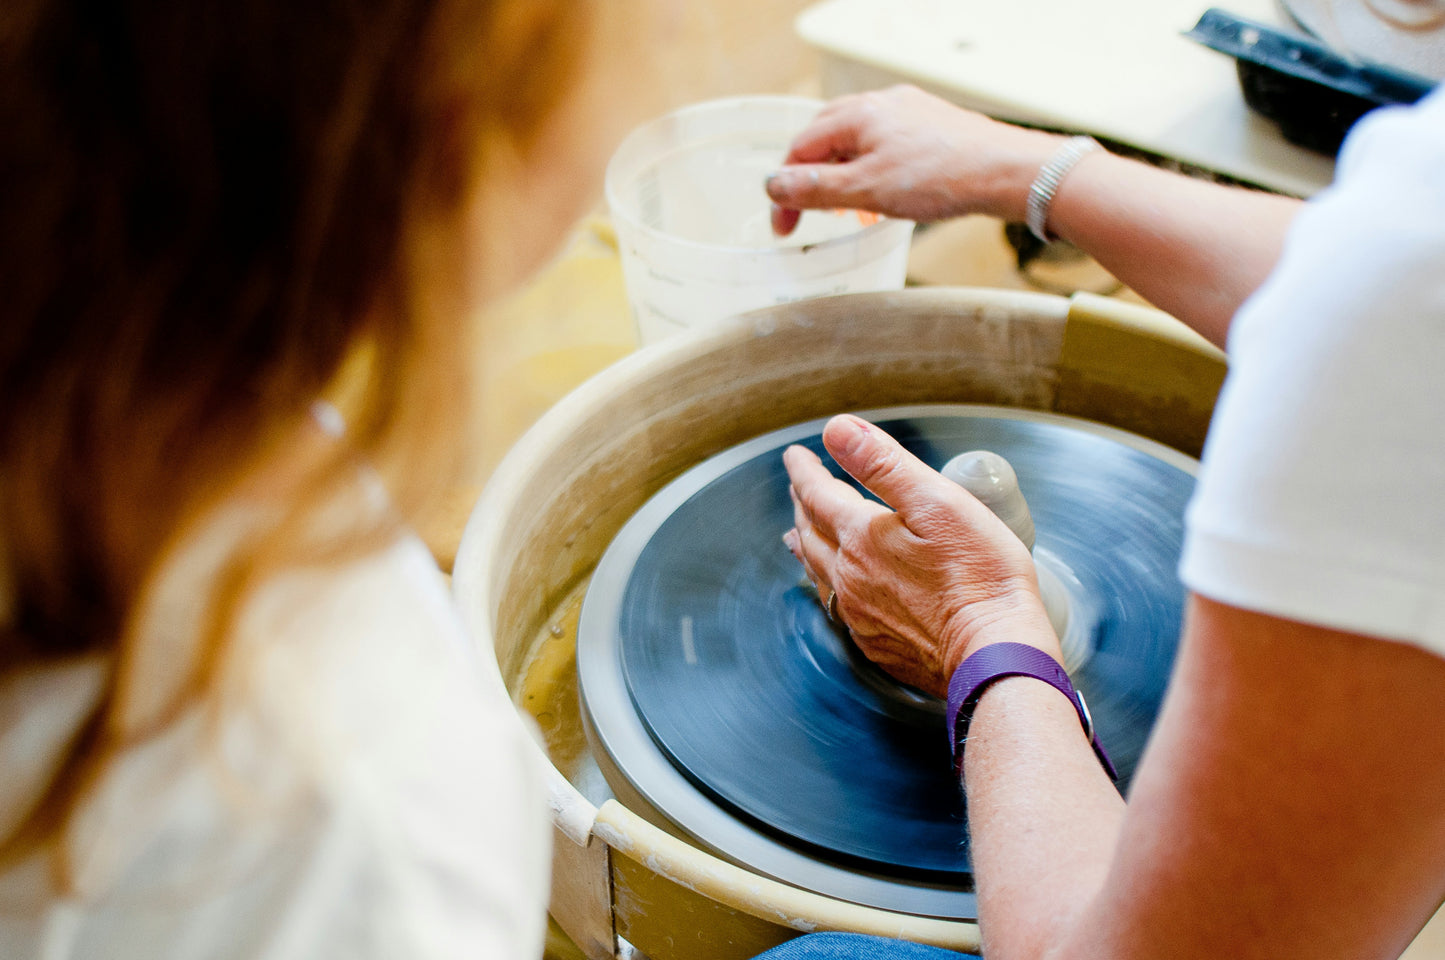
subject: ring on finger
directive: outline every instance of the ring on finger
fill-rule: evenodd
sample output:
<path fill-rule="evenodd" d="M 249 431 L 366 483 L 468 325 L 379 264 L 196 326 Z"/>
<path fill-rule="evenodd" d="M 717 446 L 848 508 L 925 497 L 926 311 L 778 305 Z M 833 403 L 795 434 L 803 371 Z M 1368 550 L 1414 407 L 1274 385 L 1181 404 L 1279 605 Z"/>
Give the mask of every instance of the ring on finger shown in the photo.
<path fill-rule="evenodd" d="M 836 596 L 836 591 L 830 587 L 825 605 L 825 613 L 830 621 L 836 621 L 837 617 Z"/>

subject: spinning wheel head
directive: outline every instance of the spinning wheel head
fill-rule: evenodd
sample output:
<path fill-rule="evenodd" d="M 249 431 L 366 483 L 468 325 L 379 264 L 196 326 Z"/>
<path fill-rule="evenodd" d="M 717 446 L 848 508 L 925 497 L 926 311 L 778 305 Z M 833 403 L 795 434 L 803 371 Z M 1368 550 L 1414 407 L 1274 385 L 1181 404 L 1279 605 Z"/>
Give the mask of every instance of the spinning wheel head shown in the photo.
<path fill-rule="evenodd" d="M 830 623 L 779 537 L 792 521 L 781 452 L 789 443 L 804 443 L 825 459 L 819 421 L 762 436 L 705 461 L 660 492 L 624 528 L 600 563 L 583 609 L 577 650 L 583 713 L 614 790 L 644 803 L 671 827 L 727 858 L 790 883 L 853 902 L 931 916 L 968 918 L 974 915 L 964 809 L 937 700 L 893 682 L 861 657 L 841 629 Z M 1032 510 L 1041 580 L 1052 578 L 1066 599 L 1068 627 L 1086 653 L 1070 662 L 1126 785 L 1162 697 L 1181 623 L 1183 591 L 1175 573 L 1182 536 L 1182 514 L 1193 484 L 1193 461 L 1155 443 L 1083 421 L 1000 408 L 957 406 L 893 408 L 864 414 L 937 469 L 962 452 L 985 447 L 1006 457 Z M 996 480 L 996 463 L 981 472 Z"/>

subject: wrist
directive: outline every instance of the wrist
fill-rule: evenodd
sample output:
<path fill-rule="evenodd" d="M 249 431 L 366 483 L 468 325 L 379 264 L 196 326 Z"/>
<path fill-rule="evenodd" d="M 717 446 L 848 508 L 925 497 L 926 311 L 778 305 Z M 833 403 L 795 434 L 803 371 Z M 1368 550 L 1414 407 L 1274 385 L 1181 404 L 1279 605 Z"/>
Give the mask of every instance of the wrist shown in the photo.
<path fill-rule="evenodd" d="M 942 682 L 946 686 L 964 660 L 985 647 L 1000 643 L 1025 643 L 1060 661 L 1064 658 L 1059 640 L 1050 622 L 1042 601 L 1036 591 L 1022 590 L 982 603 L 970 604 L 965 622 L 961 612 L 952 619 L 944 631 L 946 639 Z"/>
<path fill-rule="evenodd" d="M 1024 222 L 1032 234 L 1044 244 L 1056 237 L 1050 229 L 1050 221 L 1056 195 L 1076 166 L 1092 153 L 1103 151 L 1102 146 L 1090 136 L 1076 136 L 1066 139 L 1041 167 L 1027 190 Z"/>
<path fill-rule="evenodd" d="M 1017 138 L 1011 145 L 1008 161 L 997 165 L 996 174 L 988 190 L 990 201 L 986 212 L 1008 222 L 1025 222 L 1028 193 L 1040 170 L 1068 140 L 1066 136 L 1021 128 L 1009 128 L 1017 134 Z"/>
<path fill-rule="evenodd" d="M 1083 694 L 1073 686 L 1071 679 L 1060 662 L 1031 645 L 1017 642 L 1001 642 L 984 647 L 969 656 L 951 676 L 947 696 L 946 722 L 956 772 L 962 775 L 964 751 L 975 710 L 981 698 L 998 681 L 1015 677 L 1025 677 L 1051 686 L 1068 701 L 1077 716 L 1085 739 L 1110 779 L 1117 780 L 1117 772 L 1097 734 L 1092 715 Z"/>

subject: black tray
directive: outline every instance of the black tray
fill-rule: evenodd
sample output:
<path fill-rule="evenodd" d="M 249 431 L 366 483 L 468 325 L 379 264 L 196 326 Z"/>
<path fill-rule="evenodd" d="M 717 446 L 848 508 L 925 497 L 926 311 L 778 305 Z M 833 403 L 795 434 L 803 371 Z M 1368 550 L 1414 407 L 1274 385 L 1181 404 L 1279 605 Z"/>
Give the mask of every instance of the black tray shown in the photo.
<path fill-rule="evenodd" d="M 1433 80 L 1391 67 L 1347 58 L 1316 40 L 1282 28 L 1245 19 L 1218 8 L 1210 8 L 1186 36 L 1210 48 L 1235 58 L 1246 104 L 1277 124 L 1286 140 L 1328 155 L 1335 155 L 1350 127 L 1365 113 L 1382 105 L 1415 103 L 1435 86 Z"/>

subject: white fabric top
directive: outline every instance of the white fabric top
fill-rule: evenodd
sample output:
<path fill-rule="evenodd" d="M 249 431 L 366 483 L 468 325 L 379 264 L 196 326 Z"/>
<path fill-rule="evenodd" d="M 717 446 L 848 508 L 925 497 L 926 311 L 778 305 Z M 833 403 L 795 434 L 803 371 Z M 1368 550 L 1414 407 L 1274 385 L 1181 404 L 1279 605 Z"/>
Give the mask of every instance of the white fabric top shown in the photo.
<path fill-rule="evenodd" d="M 257 595 L 240 621 L 238 641 L 249 682 L 217 726 L 196 710 L 126 756 L 84 809 L 72 835 L 80 895 L 64 901 L 51 898 L 39 858 L 0 874 L 0 956 L 10 960 L 223 960 L 539 958 L 544 930 L 550 832 L 534 747 L 494 672 L 482 671 L 433 561 L 421 543 L 409 537 L 381 552 L 338 569 L 289 573 Z M 108 664 L 94 657 L 0 684 L 0 828 L 15 821 L 34 800 L 50 767 L 93 703 Z M 149 622 L 160 656 L 185 656 L 196 602 L 195 579 L 209 569 L 202 560 L 168 583 Z"/>
<path fill-rule="evenodd" d="M 1378 111 L 1361 122 L 1343 148 L 1335 184 L 1305 206 L 1292 226 L 1281 261 L 1270 278 L 1236 315 L 1229 337 L 1230 372 L 1212 423 L 1196 493 L 1187 514 L 1188 535 L 1180 572 L 1190 589 L 1223 603 L 1322 626 L 1411 642 L 1445 655 L 1445 95 L 1437 91 L 1416 107 Z"/>

